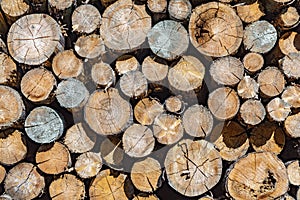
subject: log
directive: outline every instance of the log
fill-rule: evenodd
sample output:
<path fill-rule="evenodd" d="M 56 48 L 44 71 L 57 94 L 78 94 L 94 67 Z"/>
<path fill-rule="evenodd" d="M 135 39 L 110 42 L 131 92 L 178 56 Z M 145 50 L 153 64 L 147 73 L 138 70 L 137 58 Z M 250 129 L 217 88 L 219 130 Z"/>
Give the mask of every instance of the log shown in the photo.
<path fill-rule="evenodd" d="M 102 159 L 100 155 L 100 153 L 91 152 L 87 152 L 82 154 L 78 157 L 77 158 L 75 164 L 75 169 L 77 173 L 81 178 L 85 179 L 93 177 L 97 175 L 102 167 Z"/>
<path fill-rule="evenodd" d="M 226 184 L 226 188 L 229 193 L 231 197 L 237 200 L 254 199 L 260 199 L 275 198 L 280 196 L 287 192 L 288 188 L 288 182 L 286 169 L 284 165 L 280 159 L 274 154 L 269 152 L 262 152 L 260 153 L 251 153 L 244 157 L 240 159 L 232 165 L 228 174 Z"/>
<path fill-rule="evenodd" d="M 200 89 L 202 85 L 205 73 L 205 68 L 201 61 L 196 58 L 197 57 L 189 56 L 183 56 L 176 65 L 169 70 L 168 76 L 168 80 L 171 86 L 177 90 L 184 91 L 189 91 L 197 89 Z"/>
<path fill-rule="evenodd" d="M 281 127 L 280 128 L 277 124 L 273 123 L 267 121 L 255 127 L 252 130 L 250 134 L 250 138 L 249 139 L 252 146 L 256 152 L 269 152 L 273 153 L 277 155 L 282 151 L 285 144 L 285 135 Z"/>
<path fill-rule="evenodd" d="M 281 122 L 285 120 L 291 112 L 290 105 L 278 97 L 277 97 L 273 99 L 268 103 L 266 108 L 269 115 L 272 120 L 279 122 Z"/>
<path fill-rule="evenodd" d="M 63 120 L 56 111 L 49 107 L 44 106 L 40 106 L 33 109 L 29 114 L 26 119 L 24 124 L 27 135 L 30 139 L 37 143 L 50 143 L 56 140 L 62 136 L 64 129 L 64 125 Z"/>
<path fill-rule="evenodd" d="M 201 105 L 196 104 L 192 106 L 191 106 L 184 112 L 183 117 L 183 124 L 185 132 L 194 137 L 199 137 L 204 138 L 208 135 L 209 135 L 212 130 L 213 126 L 213 117 L 209 110 L 205 107 Z"/>
<path fill-rule="evenodd" d="M 237 6 L 237 13 L 239 17 L 240 17 L 243 22 L 249 23 L 257 21 L 262 17 L 266 14 L 265 13 L 261 11 L 260 6 L 257 0 L 256 2 L 255 2 L 251 4 L 245 5 L 241 5 Z"/>
<path fill-rule="evenodd" d="M 287 86 L 283 92 L 281 96 L 282 100 L 289 104 L 291 107 L 295 108 L 299 108 L 300 106 L 300 85 L 294 84 L 293 85 Z"/>
<path fill-rule="evenodd" d="M 147 0 L 147 5 L 150 11 L 154 13 L 165 13 L 167 9 L 167 2 L 168 4 L 167 0 Z"/>
<path fill-rule="evenodd" d="M 210 74 L 213 79 L 219 84 L 224 85 L 230 85 L 232 86 L 238 84 L 241 79 L 243 78 L 244 72 L 244 67 L 242 62 L 237 58 L 230 56 L 226 56 L 228 57 L 223 57 L 216 60 L 211 63 L 210 68 Z"/>
<path fill-rule="evenodd" d="M 173 144 L 179 141 L 183 136 L 184 131 L 183 128 L 182 124 L 182 120 L 174 115 L 166 114 L 162 114 L 155 118 L 153 126 L 153 131 L 154 135 L 159 143 L 168 145 Z"/>
<path fill-rule="evenodd" d="M 174 113 L 179 113 L 183 108 L 183 103 L 184 105 L 183 101 L 182 101 L 180 96 L 171 96 L 165 100 L 165 106 L 167 111 Z"/>
<path fill-rule="evenodd" d="M 112 88 L 107 91 L 103 91 L 97 90 L 92 94 L 90 96 L 85 106 L 84 111 L 84 116 L 85 120 L 92 130 L 99 134 L 104 135 L 112 135 L 117 134 L 121 132 L 127 128 L 132 122 L 132 110 L 131 106 L 128 101 L 124 100 L 119 94 L 117 90 Z"/>
<path fill-rule="evenodd" d="M 71 78 L 67 78 L 69 79 L 64 80 L 59 83 L 57 88 L 55 92 L 56 99 L 57 99 L 61 107 L 63 107 L 69 109 L 74 109 L 83 107 L 87 101 L 87 100 L 89 96 L 89 92 L 85 86 L 81 81 Z"/>
<path fill-rule="evenodd" d="M 145 58 L 142 64 L 142 72 L 147 79 L 151 82 L 157 82 L 161 81 L 167 77 L 168 71 L 169 69 L 167 64 L 163 64 L 156 61 L 155 60 L 155 59 L 149 56 Z"/>
<path fill-rule="evenodd" d="M 278 41 L 280 51 L 285 55 L 287 55 L 291 53 L 297 53 L 300 47 L 299 48 L 299 43 L 300 35 L 296 32 L 288 32 L 284 34 L 283 34 L 279 40 L 279 43 Z"/>
<path fill-rule="evenodd" d="M 250 52 L 245 55 L 243 59 L 243 64 L 245 68 L 248 72 L 252 74 L 258 71 L 263 67 L 264 63 L 264 58 L 261 54 L 253 52 Z"/>
<path fill-rule="evenodd" d="M 49 188 L 49 192 L 51 199 L 55 200 L 74 199 L 83 199 L 86 195 L 85 191 L 85 187 L 84 183 L 75 176 L 71 174 L 64 174 L 63 176 L 58 178 L 51 182 Z"/>
<path fill-rule="evenodd" d="M 223 160 L 232 161 L 234 161 L 241 157 L 245 155 L 248 150 L 250 146 L 250 145 L 245 128 L 238 123 L 233 121 L 229 121 L 224 123 L 222 122 L 217 124 L 212 131 L 209 138 L 211 142 L 213 142 L 215 146 L 218 150 Z"/>
<path fill-rule="evenodd" d="M 83 73 L 83 64 L 82 60 L 76 57 L 73 50 L 66 50 L 59 53 L 53 58 L 52 65 L 52 69 L 54 73 L 58 78 L 62 79 L 73 78 L 77 77 L 81 74 Z"/>
<path fill-rule="evenodd" d="M 122 164 L 124 156 L 124 151 L 122 148 L 121 142 L 123 142 L 118 138 L 112 137 L 108 137 L 110 138 L 107 138 L 101 143 L 100 148 L 101 155 L 104 160 L 106 165 L 112 168 L 112 169 L 121 170 L 123 169 Z"/>
<path fill-rule="evenodd" d="M 132 167 L 130 174 L 130 177 L 133 184 L 139 191 L 152 193 L 156 191 L 158 189 L 159 185 L 159 181 L 161 177 L 162 173 L 160 163 L 156 160 L 152 158 L 149 157 L 141 161 L 135 162 Z"/>
<path fill-rule="evenodd" d="M 71 160 L 70 154 L 66 146 L 59 142 L 56 142 L 52 144 L 42 145 L 40 146 L 36 154 L 36 158 L 35 158 L 38 168 L 43 172 L 47 174 L 54 174 L 54 175 L 62 173 L 66 171 L 68 167 L 70 167 L 72 163 Z"/>
<path fill-rule="evenodd" d="M 154 25 L 147 35 L 149 46 L 153 53 L 162 58 L 169 60 L 173 60 L 177 58 L 185 53 L 188 47 L 189 43 L 188 34 L 184 26 L 179 23 L 172 20 L 164 20 Z"/>
<path fill-rule="evenodd" d="M 164 164 L 169 185 L 178 192 L 188 197 L 198 196 L 206 192 L 216 185 L 219 181 L 221 177 L 222 169 L 222 161 L 218 151 L 214 147 L 214 145 L 204 140 L 194 141 L 187 139 L 182 140 L 170 149 L 167 154 Z"/>
<path fill-rule="evenodd" d="M 126 130 L 123 135 L 122 140 L 123 148 L 126 154 L 127 154 L 132 157 L 144 157 L 150 154 L 153 150 L 154 149 L 155 141 L 152 130 L 150 129 L 146 126 L 138 124 L 134 124 L 129 127 Z"/>
<path fill-rule="evenodd" d="M 260 53 L 264 53 L 268 52 L 275 46 L 277 39 L 277 32 L 275 28 L 272 24 L 267 21 L 263 20 L 259 21 L 256 21 L 245 27 L 243 41 L 246 50 L 251 50 L 249 51 Z"/>
<path fill-rule="evenodd" d="M 187 20 L 190 15 L 191 15 L 192 7 L 192 6 L 189 0 L 170 0 L 169 4 L 168 5 L 168 12 L 171 18 L 178 20 Z"/>
<path fill-rule="evenodd" d="M 75 0 L 48 0 L 49 7 L 53 9 L 55 10 L 53 11 L 62 11 L 67 9 L 71 7 L 73 4 Z M 86 15 L 83 17 L 87 17 Z"/>
<path fill-rule="evenodd" d="M 48 15 L 44 14 L 30 14 L 32 15 L 27 15 L 17 20 L 10 28 L 8 33 L 7 38 L 8 49 L 10 54 L 17 62 L 22 63 L 29 65 L 39 65 L 48 60 L 51 55 L 58 52 L 63 50 L 64 46 L 64 38 L 61 32 L 60 27 L 54 19 Z"/>
<path fill-rule="evenodd" d="M 128 175 L 122 174 L 117 175 L 119 176 L 114 176 L 111 174 L 109 169 L 108 169 L 101 171 L 92 182 L 90 187 L 89 190 L 89 195 L 91 200 L 102 199 L 112 200 L 115 199 L 127 199 L 126 192 L 125 194 L 124 187 L 125 180 L 127 176 Z"/>
<path fill-rule="evenodd" d="M 109 88 L 110 86 L 115 84 L 116 80 L 115 72 L 114 71 L 108 63 L 100 62 L 95 64 L 92 67 L 91 73 L 92 79 L 96 85 L 102 87 Z"/>
<path fill-rule="evenodd" d="M 105 45 L 109 48 L 113 50 L 126 52 L 131 51 L 137 48 L 144 43 L 148 32 L 151 28 L 151 17 L 147 13 L 145 9 L 145 5 L 137 5 L 131 0 L 119 0 L 107 8 L 104 12 L 102 16 L 102 23 L 100 29 L 101 34 L 103 37 Z"/>
<path fill-rule="evenodd" d="M 155 195 L 148 195 L 140 194 L 142 195 L 138 195 L 133 198 L 133 200 L 159 200 L 159 198 Z"/>
<path fill-rule="evenodd" d="M 299 160 L 294 160 L 292 161 L 288 161 L 290 162 L 286 163 L 287 169 L 287 173 L 290 184 L 298 186 L 300 185 L 300 164 Z"/>
<path fill-rule="evenodd" d="M 7 23 L 7 21 L 4 16 L 4 13 L 3 15 L 1 11 L 0 16 L 0 33 L 2 34 L 6 34 L 8 32 L 9 26 Z M 1 51 L 2 49 L 2 43 L 1 45 Z M 5 53 L 7 53 L 6 51 Z"/>
<path fill-rule="evenodd" d="M 0 95 L 1 93 L 0 102 L 0 129 L 11 126 L 23 117 L 25 113 L 25 108 L 21 97 L 18 93 L 17 91 L 10 87 L 0 85 Z"/>
<path fill-rule="evenodd" d="M 57 83 L 55 78 L 51 71 L 48 70 L 44 68 L 36 68 L 27 72 L 22 78 L 21 83 L 20 85 L 22 94 L 29 100 L 33 102 L 45 102 L 50 101 L 51 103 L 51 99 L 50 97 L 53 90 Z"/>
<path fill-rule="evenodd" d="M 240 105 L 239 97 L 238 96 L 236 92 L 232 89 L 228 87 L 222 87 L 215 90 L 209 94 L 208 101 L 208 107 L 211 112 L 217 119 L 222 120 L 228 120 L 234 117 L 238 112 Z"/>
<path fill-rule="evenodd" d="M 1 8 L 6 17 L 7 22 L 11 25 L 14 22 L 19 18 L 29 12 L 30 8 L 27 2 L 23 0 L 2 0 L 0 3 Z"/>
<path fill-rule="evenodd" d="M 299 113 L 292 115 L 288 116 L 284 122 L 284 127 L 286 131 L 287 135 L 293 138 L 299 138 L 300 136 L 300 126 L 299 128 L 300 122 L 300 113 Z"/>
<path fill-rule="evenodd" d="M 148 86 L 146 77 L 144 76 L 142 72 L 138 71 L 131 71 L 122 75 L 120 79 L 120 88 L 123 93 L 124 94 L 129 97 L 131 98 L 135 97 L 134 98 L 145 95 L 147 94 Z"/>
<path fill-rule="evenodd" d="M 259 86 L 257 82 L 252 78 L 249 76 L 244 76 L 242 80 L 239 83 L 237 87 L 237 92 L 240 97 L 244 99 L 246 99 L 257 98 L 258 96 Z"/>
<path fill-rule="evenodd" d="M 279 25 L 284 29 L 291 29 L 295 27 L 299 24 L 300 21 L 299 20 L 300 18 L 299 13 L 298 13 L 296 8 L 291 6 L 287 8 L 286 12 L 282 13 L 279 18 Z"/>
<path fill-rule="evenodd" d="M 266 111 L 262 103 L 258 100 L 248 99 L 250 100 L 247 100 L 241 105 L 240 110 L 240 115 L 244 123 L 248 124 L 249 125 L 256 125 L 260 123 L 264 120 L 266 113 Z"/>
<path fill-rule="evenodd" d="M 232 54 L 236 52 L 241 44 L 243 36 L 243 26 L 242 22 L 236 13 L 235 10 L 228 5 L 222 3 L 216 2 L 210 2 L 196 7 L 193 12 L 190 18 L 189 25 L 189 33 L 191 42 L 196 49 L 202 54 L 207 56 L 220 57 L 226 56 Z"/>
<path fill-rule="evenodd" d="M 5 180 L 6 174 L 6 170 L 1 164 L 0 166 L 0 184 Z"/>
<path fill-rule="evenodd" d="M 1 156 L 0 159 L 0 163 L 6 165 L 12 165 L 17 163 L 25 158 L 27 153 L 27 148 L 23 134 L 23 133 L 17 130 L 12 131 L 0 132 L 0 152 Z"/>
<path fill-rule="evenodd" d="M 265 69 L 258 75 L 257 82 L 258 82 L 261 93 L 267 97 L 273 97 L 279 95 L 284 90 L 285 86 L 285 80 L 284 76 L 280 70 L 278 68 L 274 67 L 269 67 Z"/>
<path fill-rule="evenodd" d="M 300 77 L 300 71 L 297 66 L 299 65 L 300 61 L 300 52 L 295 52 L 297 53 L 290 53 L 283 58 L 281 63 L 281 67 L 285 75 L 289 78 L 294 78 L 296 79 Z"/>
<path fill-rule="evenodd" d="M 89 59 L 92 59 L 98 57 L 103 54 L 105 53 L 105 48 L 103 38 L 99 35 L 95 34 L 91 34 L 86 36 L 84 35 L 78 38 L 75 44 L 74 48 L 77 54 L 82 57 Z"/>
<path fill-rule="evenodd" d="M 155 118 L 164 112 L 163 106 L 156 100 L 154 99 L 148 98 L 144 98 L 137 103 L 134 109 L 134 116 L 135 118 L 140 124 L 145 125 L 150 125 L 154 122 Z"/>
<path fill-rule="evenodd" d="M 36 168 L 33 164 L 24 162 L 18 164 L 11 169 L 9 171 L 6 177 L 4 184 L 5 192 L 13 198 L 11 199 L 33 199 L 43 192 L 43 188 L 44 190 L 45 184 L 44 177 L 40 175 Z"/>
<path fill-rule="evenodd" d="M 96 134 L 90 132 L 86 132 L 84 128 L 82 123 L 76 123 L 67 130 L 64 139 L 64 143 L 72 153 L 83 153 L 89 151 L 94 147 L 96 140 Z"/>
<path fill-rule="evenodd" d="M 101 21 L 101 17 L 100 13 L 96 7 L 90 4 L 85 4 L 78 7 L 73 11 L 72 18 L 72 30 L 81 33 L 86 33 L 88 34 L 94 32 L 98 27 L 99 29 Z"/>
<path fill-rule="evenodd" d="M 0 53 L 0 67 L 1 65 L 0 72 L 0 84 L 5 84 L 9 85 L 13 83 L 16 83 L 17 75 L 17 67 L 15 63 L 10 56 L 4 53 Z"/>
<path fill-rule="evenodd" d="M 122 75 L 126 73 L 131 71 L 135 71 L 138 70 L 140 65 L 138 61 L 134 56 L 130 55 L 124 55 L 120 57 L 116 60 L 115 68 L 119 75 Z"/>

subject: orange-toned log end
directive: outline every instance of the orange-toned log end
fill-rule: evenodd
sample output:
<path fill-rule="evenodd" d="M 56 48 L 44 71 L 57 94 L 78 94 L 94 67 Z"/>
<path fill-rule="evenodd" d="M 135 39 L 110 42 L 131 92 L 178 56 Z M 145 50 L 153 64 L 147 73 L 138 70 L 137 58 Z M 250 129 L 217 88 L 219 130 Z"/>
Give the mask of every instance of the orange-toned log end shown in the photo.
<path fill-rule="evenodd" d="M 0 166 L 0 184 L 3 182 L 6 176 L 6 170 L 1 164 Z"/>

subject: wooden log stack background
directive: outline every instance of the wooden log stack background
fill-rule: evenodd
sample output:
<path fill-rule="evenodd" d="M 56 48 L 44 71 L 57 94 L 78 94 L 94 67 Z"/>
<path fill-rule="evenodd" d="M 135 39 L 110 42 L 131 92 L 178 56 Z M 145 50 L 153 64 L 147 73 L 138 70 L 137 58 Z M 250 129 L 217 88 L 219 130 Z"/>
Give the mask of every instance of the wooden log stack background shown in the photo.
<path fill-rule="evenodd" d="M 66 200 L 88 199 L 99 200 L 164 200 L 213 199 L 260 200 L 285 199 L 300 200 L 300 0 L 68 0 L 0 0 L 0 199 L 7 200 L 47 199 Z"/>

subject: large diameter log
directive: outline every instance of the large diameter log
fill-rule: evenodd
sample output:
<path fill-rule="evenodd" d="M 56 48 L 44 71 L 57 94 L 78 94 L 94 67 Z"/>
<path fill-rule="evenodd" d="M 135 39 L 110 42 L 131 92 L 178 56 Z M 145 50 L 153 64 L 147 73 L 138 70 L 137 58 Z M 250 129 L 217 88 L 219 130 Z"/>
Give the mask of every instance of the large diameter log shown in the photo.
<path fill-rule="evenodd" d="M 167 8 L 167 2 L 168 4 L 167 0 L 147 0 L 147 5 L 150 11 L 154 13 L 162 13 L 166 12 Z"/>
<path fill-rule="evenodd" d="M 27 2 L 23 0 L 2 0 L 0 3 L 1 8 L 5 15 L 8 20 L 9 24 L 11 24 L 23 15 L 29 12 L 30 7 L 29 6 Z"/>
<path fill-rule="evenodd" d="M 164 112 L 163 106 L 157 101 L 158 100 L 148 98 L 144 98 L 137 103 L 134 109 L 134 116 L 135 118 L 140 124 L 145 125 L 150 125 L 154 122 L 155 118 Z"/>
<path fill-rule="evenodd" d="M 243 200 L 270 199 L 274 199 L 286 193 L 288 189 L 288 183 L 287 172 L 285 167 L 281 160 L 274 154 L 269 152 L 262 152 L 260 153 L 251 153 L 244 157 L 238 160 L 231 168 L 229 173 L 227 177 L 226 187 L 231 197 L 237 200 Z"/>
<path fill-rule="evenodd" d="M 219 181 L 221 177 L 222 169 L 222 161 L 218 151 L 214 147 L 214 145 L 204 140 L 196 141 L 186 139 L 182 140 L 168 151 L 164 164 L 165 167 L 169 185 L 173 188 L 178 192 L 184 195 L 189 197 L 196 196 L 200 195 L 206 192 L 216 185 Z"/>
<path fill-rule="evenodd" d="M 168 11 L 171 18 L 173 18 L 177 20 L 186 20 L 190 15 L 192 10 L 192 6 L 189 0 L 171 0 L 169 3 L 168 7 Z"/>
<path fill-rule="evenodd" d="M 299 113 L 292 115 L 288 116 L 284 122 L 284 125 L 286 132 L 290 137 L 295 138 L 299 138 L 300 136 L 300 113 Z"/>
<path fill-rule="evenodd" d="M 208 56 L 219 57 L 226 56 L 235 53 L 238 49 L 242 41 L 243 33 L 243 26 L 242 22 L 236 13 L 234 9 L 227 5 L 222 3 L 216 2 L 210 2 L 199 6 L 194 9 L 190 19 L 189 26 L 190 39 L 194 47 L 201 53 Z"/>
<path fill-rule="evenodd" d="M 54 53 L 58 53 L 58 51 L 62 51 L 64 47 L 64 39 L 61 32 L 60 27 L 54 19 L 48 15 L 44 14 L 31 14 L 23 17 L 18 20 L 11 26 L 7 36 L 7 40 L 8 48 L 10 54 L 14 59 L 20 63 L 31 65 L 38 65 L 48 60 L 50 56 Z"/>
<path fill-rule="evenodd" d="M 294 185 L 295 185 L 299 186 L 300 184 L 300 161 L 298 160 L 293 160 L 295 161 L 291 161 L 287 163 L 287 170 L 289 182 Z"/>
<path fill-rule="evenodd" d="M 18 75 L 16 74 L 17 70 L 17 66 L 16 65 L 10 56 L 4 53 L 0 53 L 0 66 L 1 64 L 0 71 L 0 84 L 10 84 L 11 82 L 15 82 L 14 77 L 14 76 Z"/>
<path fill-rule="evenodd" d="M 77 173 L 81 178 L 85 179 L 90 178 L 97 175 L 102 167 L 103 163 L 102 164 L 102 159 L 100 153 L 91 152 L 88 152 L 81 154 L 77 159 L 75 163 L 75 169 Z"/>
<path fill-rule="evenodd" d="M 252 4 L 247 5 L 243 5 L 237 6 L 237 13 L 241 20 L 247 23 L 250 23 L 259 20 L 262 16 L 266 15 L 259 9 L 260 6 L 258 1 L 257 1 Z"/>
<path fill-rule="evenodd" d="M 138 47 L 145 41 L 147 32 L 151 29 L 151 17 L 147 13 L 145 9 L 145 5 L 137 5 L 131 0 L 119 0 L 113 4 L 108 7 L 104 12 L 102 17 L 102 21 L 100 29 L 101 34 L 103 37 L 105 45 L 109 48 L 113 50 L 120 51 L 130 51 Z"/>
<path fill-rule="evenodd" d="M 21 199 L 28 200 L 33 199 L 39 195 L 43 190 L 45 186 L 45 183 L 44 179 L 39 173 L 34 165 L 30 163 L 19 163 L 19 164 L 10 169 L 5 180 L 4 186 L 5 190 L 5 192 L 9 195 L 14 199 Z"/>

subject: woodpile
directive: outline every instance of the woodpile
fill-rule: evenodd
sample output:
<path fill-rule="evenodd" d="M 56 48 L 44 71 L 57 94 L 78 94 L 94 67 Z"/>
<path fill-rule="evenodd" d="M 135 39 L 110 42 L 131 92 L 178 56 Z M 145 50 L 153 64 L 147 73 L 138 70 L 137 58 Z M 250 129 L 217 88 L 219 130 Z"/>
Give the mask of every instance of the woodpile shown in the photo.
<path fill-rule="evenodd" d="M 66 200 L 140 200 L 195 199 L 278 200 L 283 199 L 300 200 L 300 24 L 300 2 L 295 0 L 202 0 L 0 0 L 0 200 L 55 199 Z"/>

